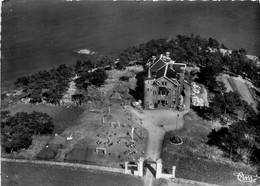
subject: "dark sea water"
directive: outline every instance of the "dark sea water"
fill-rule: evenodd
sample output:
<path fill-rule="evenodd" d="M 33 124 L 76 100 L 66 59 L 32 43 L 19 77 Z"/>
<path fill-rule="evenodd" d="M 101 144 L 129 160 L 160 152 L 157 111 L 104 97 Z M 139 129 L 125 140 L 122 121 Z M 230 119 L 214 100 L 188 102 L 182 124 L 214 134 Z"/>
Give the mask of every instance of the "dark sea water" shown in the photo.
<path fill-rule="evenodd" d="M 42 0 L 41 1 L 31 0 L 11 0 L 4 3 L 2 9 L 2 87 L 4 90 L 11 87 L 14 80 L 18 77 L 33 73 L 43 69 L 49 69 L 64 63 L 69 65 L 75 63 L 76 59 L 73 50 L 84 48 L 92 50 L 110 56 L 117 56 L 122 49 L 142 43 L 154 38 L 166 37 L 170 38 L 174 37 L 178 34 L 183 34 L 190 35 L 191 33 L 198 34 L 206 38 L 210 37 L 215 38 L 220 42 L 223 43 L 231 49 L 237 49 L 244 48 L 251 54 L 260 56 L 260 41 L 259 37 L 260 29 L 260 5 L 256 2 L 160 2 L 153 3 L 149 2 L 92 2 L 86 1 L 74 2 Z"/>

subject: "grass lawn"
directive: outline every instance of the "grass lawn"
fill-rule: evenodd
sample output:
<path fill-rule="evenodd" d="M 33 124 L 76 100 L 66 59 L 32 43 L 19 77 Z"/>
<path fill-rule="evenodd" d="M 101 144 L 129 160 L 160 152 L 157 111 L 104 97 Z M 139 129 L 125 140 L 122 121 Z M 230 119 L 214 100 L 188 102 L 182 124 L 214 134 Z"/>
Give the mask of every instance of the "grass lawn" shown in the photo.
<path fill-rule="evenodd" d="M 18 103 L 0 110 L 9 110 L 13 116 L 16 112 L 26 112 L 30 113 L 34 111 L 46 113 L 52 117 L 53 119 L 54 129 L 53 134 L 56 133 L 62 133 L 66 128 L 80 124 L 80 117 L 84 110 L 84 109 L 77 107 L 52 106 L 44 104 L 39 104 L 37 105 L 29 104 Z M 40 136 L 36 135 L 33 139 L 31 146 L 27 149 L 21 149 L 20 153 L 6 154 L 2 153 L 3 156 L 7 157 L 22 158 L 31 159 L 35 159 L 36 155 L 44 148 L 51 136 L 51 135 Z"/>
<path fill-rule="evenodd" d="M 7 186 L 69 186 L 123 186 L 142 186 L 143 184 L 142 179 L 135 177 L 122 174 L 110 173 L 112 172 L 95 171 L 83 169 L 68 168 L 59 166 L 48 166 L 36 164 L 26 163 L 20 163 L 2 162 L 2 169 L 1 173 L 2 181 L 2 185 Z"/>
<path fill-rule="evenodd" d="M 64 131 L 67 127 L 80 124 L 79 123 L 79 116 L 83 113 L 84 109 L 77 107 L 72 107 L 74 106 L 69 107 L 59 106 L 52 106 L 44 104 L 40 104 L 36 105 L 30 104 L 16 103 L 18 104 L 12 105 L 0 110 L 10 110 L 12 115 L 13 115 L 18 112 L 26 112 L 30 113 L 34 111 L 46 113 L 52 117 L 53 118 L 54 128 L 54 133 L 60 133 Z"/>
<path fill-rule="evenodd" d="M 176 167 L 176 177 L 179 178 L 189 179 L 198 181 L 230 186 L 233 185 L 242 185 L 233 174 L 235 172 L 242 172 L 245 174 L 256 174 L 250 168 L 240 164 L 232 162 L 228 159 L 223 157 L 223 153 L 215 147 L 211 147 L 205 144 L 207 140 L 207 136 L 210 131 L 212 127 L 206 122 L 202 120 L 199 119 L 195 120 L 186 120 L 182 129 L 176 131 L 168 132 L 165 136 L 162 150 L 161 157 L 163 161 L 163 171 L 167 173 L 171 173 L 172 166 L 175 165 Z M 170 143 L 169 138 L 174 135 L 179 135 L 183 140 L 183 144 L 178 146 Z"/>

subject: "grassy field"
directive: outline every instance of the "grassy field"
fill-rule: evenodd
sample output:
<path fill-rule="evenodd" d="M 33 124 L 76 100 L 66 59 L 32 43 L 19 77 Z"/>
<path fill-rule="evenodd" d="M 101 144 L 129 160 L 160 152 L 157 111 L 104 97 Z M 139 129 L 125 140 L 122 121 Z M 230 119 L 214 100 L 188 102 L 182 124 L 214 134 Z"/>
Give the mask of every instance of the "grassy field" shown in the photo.
<path fill-rule="evenodd" d="M 2 181 L 2 185 L 7 186 L 69 186 L 123 186 L 140 186 L 143 184 L 141 179 L 139 178 L 122 174 L 117 174 L 108 172 L 94 171 L 84 169 L 80 169 L 49 166 L 38 165 L 27 163 L 18 163 L 2 162 L 2 169 L 1 173 Z"/>
<path fill-rule="evenodd" d="M 228 92 L 231 91 L 235 91 L 239 93 L 242 99 L 248 102 L 248 104 L 253 104 L 253 107 L 256 111 L 257 102 L 253 97 L 249 89 L 249 88 L 246 83 L 246 80 L 239 76 L 240 77 L 232 77 L 226 74 L 222 74 L 222 75 L 218 77 L 218 81 L 222 81 L 225 85 L 225 88 L 226 86 Z"/>
<path fill-rule="evenodd" d="M 54 128 L 54 133 L 60 133 L 64 131 L 67 127 L 74 125 L 78 125 L 79 123 L 79 116 L 83 113 L 84 109 L 77 107 L 72 107 L 74 106 L 69 107 L 59 106 L 52 106 L 44 104 L 40 104 L 36 105 L 30 104 L 17 103 L 8 107 L 2 108 L 1 111 L 4 110 L 10 110 L 12 115 L 18 112 L 26 112 L 30 113 L 34 111 L 46 113 L 52 117 L 53 118 Z"/>
<path fill-rule="evenodd" d="M 224 155 L 221 151 L 214 147 L 211 147 L 205 144 L 207 140 L 207 136 L 213 127 L 208 123 L 202 120 L 198 119 L 189 119 L 188 121 L 186 116 L 186 120 L 182 129 L 176 131 L 168 132 L 165 136 L 162 150 L 161 157 L 163 161 L 163 172 L 171 173 L 172 166 L 175 165 L 176 167 L 176 177 L 217 184 L 230 186 L 232 185 L 236 186 L 241 184 L 233 174 L 235 172 L 239 172 L 241 171 L 245 174 L 254 173 L 254 171 L 248 167 L 242 164 L 232 162 L 227 158 L 223 157 Z M 183 144 L 178 146 L 170 143 L 169 138 L 174 135 L 177 135 L 183 138 Z"/>
<path fill-rule="evenodd" d="M 53 134 L 56 133 L 60 134 L 67 128 L 73 126 L 79 125 L 80 123 L 80 117 L 84 110 L 84 109 L 77 107 L 52 106 L 44 104 L 40 104 L 36 105 L 30 104 L 17 103 L 12 105 L 8 107 L 2 108 L 1 111 L 4 110 L 10 110 L 11 114 L 13 115 L 18 112 L 26 112 L 30 113 L 34 111 L 46 113 L 52 117 L 53 119 L 54 129 Z M 27 149 L 22 149 L 19 153 L 15 153 L 11 155 L 9 154 L 3 154 L 3 156 L 7 157 L 22 158 L 31 159 L 35 159 L 35 158 L 39 152 L 43 149 L 52 136 L 53 135 L 49 135 L 41 136 L 37 135 L 33 137 L 33 138 L 31 146 Z"/>
<path fill-rule="evenodd" d="M 244 80 L 240 77 L 236 78 L 232 77 L 233 78 L 228 78 L 228 80 L 230 84 L 233 89 L 233 90 L 238 92 L 242 98 L 244 100 L 248 102 L 248 104 L 253 104 L 253 108 L 256 110 L 257 103 L 256 102 L 252 96 L 248 87 L 245 82 L 245 80 Z"/>

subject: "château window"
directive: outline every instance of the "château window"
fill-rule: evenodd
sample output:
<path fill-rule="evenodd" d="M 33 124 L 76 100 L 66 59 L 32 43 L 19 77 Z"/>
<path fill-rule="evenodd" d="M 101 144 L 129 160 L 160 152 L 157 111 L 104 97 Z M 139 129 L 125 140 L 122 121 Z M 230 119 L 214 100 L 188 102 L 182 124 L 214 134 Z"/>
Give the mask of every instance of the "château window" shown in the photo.
<path fill-rule="evenodd" d="M 162 85 L 167 86 L 167 82 L 162 82 Z"/>

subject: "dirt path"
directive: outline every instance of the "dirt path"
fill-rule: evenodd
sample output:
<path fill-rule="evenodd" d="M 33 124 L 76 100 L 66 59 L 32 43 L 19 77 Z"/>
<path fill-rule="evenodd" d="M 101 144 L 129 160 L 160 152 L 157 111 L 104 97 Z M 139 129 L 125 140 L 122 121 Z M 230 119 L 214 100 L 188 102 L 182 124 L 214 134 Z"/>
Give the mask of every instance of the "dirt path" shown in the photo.
<path fill-rule="evenodd" d="M 181 128 L 183 125 L 184 121 L 183 116 L 189 111 L 181 112 L 171 110 L 167 110 L 143 111 L 143 113 L 141 113 L 129 106 L 129 107 L 126 108 L 136 117 L 142 120 L 143 122 L 142 126 L 147 129 L 148 133 L 149 133 L 148 142 L 146 150 L 145 157 L 146 159 L 151 158 L 151 159 L 156 161 L 160 156 L 162 143 L 164 136 L 167 130 L 168 131 L 175 130 Z M 147 172 L 144 179 L 144 186 L 152 186 L 154 179 L 154 175 L 149 171 L 147 171 Z M 153 168 L 156 169 L 156 167 L 154 164 Z"/>
<path fill-rule="evenodd" d="M 66 93 L 63 95 L 62 100 L 63 103 L 70 103 L 74 102 L 72 100 L 72 95 L 76 93 L 77 89 L 76 87 L 75 80 L 76 79 L 78 78 L 77 74 L 76 76 L 72 78 L 69 84 L 69 87 Z"/>
<path fill-rule="evenodd" d="M 209 107 L 208 96 L 208 94 L 206 89 L 203 85 L 201 88 L 202 88 L 200 94 L 199 93 L 198 97 L 204 100 L 204 105 L 207 107 Z"/>

